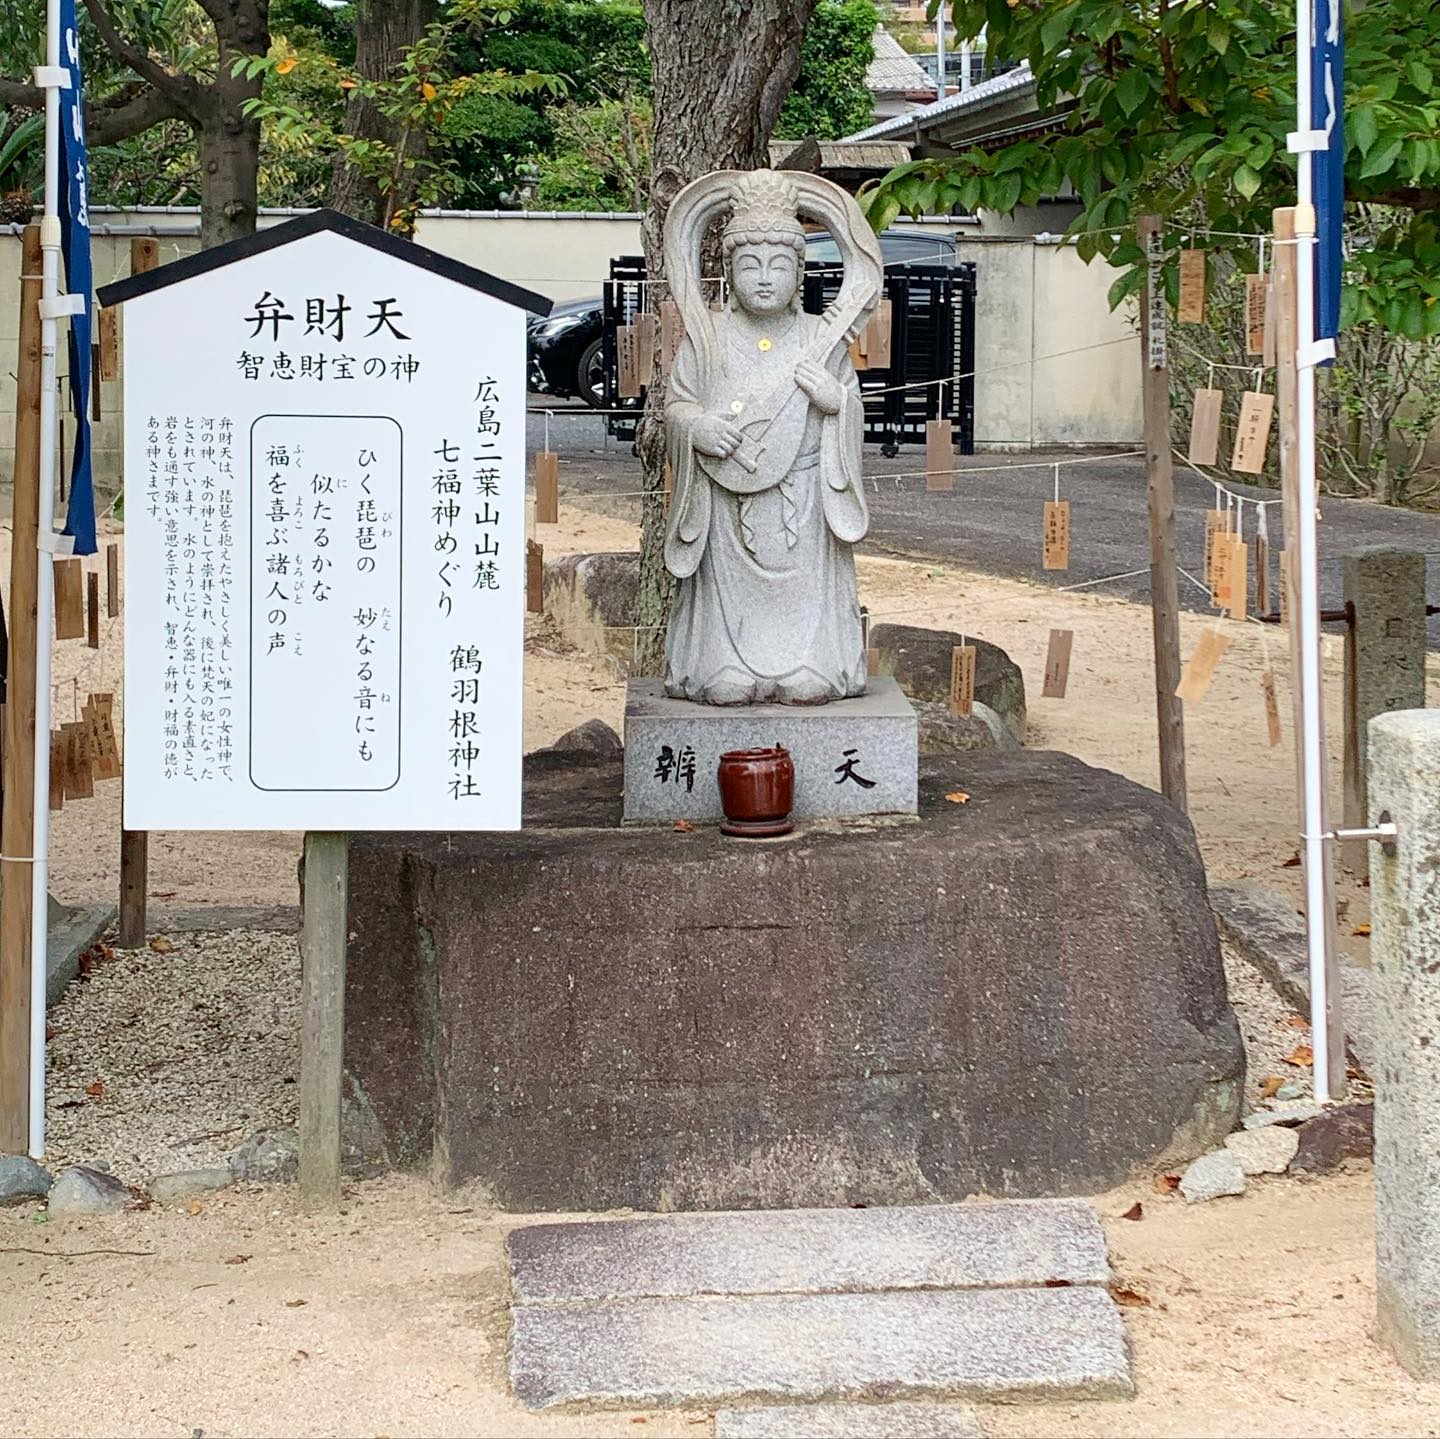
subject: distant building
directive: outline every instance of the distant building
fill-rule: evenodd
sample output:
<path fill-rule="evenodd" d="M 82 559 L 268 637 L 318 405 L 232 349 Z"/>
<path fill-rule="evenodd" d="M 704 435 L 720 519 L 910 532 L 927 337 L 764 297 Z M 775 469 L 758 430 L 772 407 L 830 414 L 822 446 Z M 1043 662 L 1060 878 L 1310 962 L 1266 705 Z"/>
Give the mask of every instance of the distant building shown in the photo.
<path fill-rule="evenodd" d="M 903 114 L 936 100 L 937 91 L 934 79 L 916 59 L 905 50 L 883 25 L 878 25 L 874 33 L 874 57 L 866 72 L 866 83 L 874 98 L 874 118 L 879 121 Z"/>

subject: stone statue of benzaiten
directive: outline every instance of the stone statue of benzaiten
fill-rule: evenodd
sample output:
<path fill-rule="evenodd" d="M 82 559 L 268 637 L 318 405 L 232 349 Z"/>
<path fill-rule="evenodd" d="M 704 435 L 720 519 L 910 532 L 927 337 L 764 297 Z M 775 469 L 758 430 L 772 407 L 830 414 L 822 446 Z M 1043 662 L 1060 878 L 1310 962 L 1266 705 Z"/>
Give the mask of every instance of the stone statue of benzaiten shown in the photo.
<path fill-rule="evenodd" d="M 865 694 L 867 678 L 853 549 L 869 528 L 862 476 L 863 407 L 849 346 L 880 300 L 883 272 L 879 244 L 852 198 L 835 184 L 809 174 L 715 171 L 684 187 L 668 212 L 664 240 L 667 273 L 685 328 L 670 376 L 665 415 L 673 488 L 665 542 L 665 563 L 679 583 L 667 633 L 665 690 L 669 696 L 712 705 L 813 705 Z M 837 243 L 844 267 L 839 293 L 821 316 L 801 311 L 805 247 L 802 217 L 821 222 Z M 722 310 L 710 310 L 701 289 L 700 254 L 706 231 L 728 209 L 722 237 L 728 300 Z"/>

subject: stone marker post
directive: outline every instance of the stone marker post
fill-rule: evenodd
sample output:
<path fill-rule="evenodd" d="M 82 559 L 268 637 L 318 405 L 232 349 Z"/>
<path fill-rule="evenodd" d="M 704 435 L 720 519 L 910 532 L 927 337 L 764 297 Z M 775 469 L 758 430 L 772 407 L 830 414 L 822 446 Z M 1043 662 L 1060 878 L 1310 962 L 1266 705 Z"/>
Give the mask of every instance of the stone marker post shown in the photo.
<path fill-rule="evenodd" d="M 1374 1072 L 1378 1337 L 1416 1378 L 1440 1379 L 1440 710 L 1410 710 L 1380 715 L 1369 728 L 1370 822 L 1393 819 L 1399 828 L 1394 844 L 1376 848 L 1371 856 L 1376 1057 Z"/>
<path fill-rule="evenodd" d="M 1366 821 L 1367 727 L 1375 716 L 1391 711 L 1423 708 L 1426 703 L 1426 559 L 1422 552 L 1394 546 L 1368 546 L 1349 551 L 1343 558 L 1344 597 L 1354 616 L 1346 637 L 1344 704 L 1344 826 L 1362 828 Z M 1369 871 L 1368 842 L 1351 840 L 1343 843 L 1342 858 L 1346 868 L 1362 880 Z"/>

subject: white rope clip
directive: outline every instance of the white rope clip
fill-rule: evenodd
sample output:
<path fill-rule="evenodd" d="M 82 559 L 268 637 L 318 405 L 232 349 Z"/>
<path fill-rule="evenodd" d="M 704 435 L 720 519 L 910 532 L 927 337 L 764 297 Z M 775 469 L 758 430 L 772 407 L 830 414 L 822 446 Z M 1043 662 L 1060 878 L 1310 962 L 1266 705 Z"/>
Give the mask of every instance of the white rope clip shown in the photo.
<path fill-rule="evenodd" d="M 33 72 L 34 83 L 37 88 L 67 90 L 71 88 L 71 77 L 69 69 L 63 66 L 36 66 Z"/>

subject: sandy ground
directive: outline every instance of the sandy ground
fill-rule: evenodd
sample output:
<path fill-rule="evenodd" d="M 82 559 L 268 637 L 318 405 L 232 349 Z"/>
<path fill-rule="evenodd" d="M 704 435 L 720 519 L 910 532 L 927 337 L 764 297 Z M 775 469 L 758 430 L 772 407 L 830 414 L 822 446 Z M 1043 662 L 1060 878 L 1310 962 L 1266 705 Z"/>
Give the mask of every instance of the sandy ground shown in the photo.
<path fill-rule="evenodd" d="M 298 1215 L 293 1189 L 235 1191 L 206 1201 L 193 1213 L 154 1210 L 104 1222 L 40 1224 L 31 1211 L 0 1211 L 0 1432 L 17 1434 L 373 1434 L 579 1435 L 709 1435 L 708 1414 L 529 1415 L 510 1400 L 503 1379 L 505 1280 L 501 1242 L 509 1219 L 413 1179 L 391 1178 L 350 1187 L 343 1215 L 324 1219 Z M 989 1435 L 1440 1434 L 1440 1386 L 1416 1386 L 1373 1343 L 1372 1177 L 1365 1168 L 1326 1181 L 1254 1181 L 1247 1196 L 1191 1209 L 1142 1182 L 1101 1199 L 1118 1279 L 1151 1301 L 1124 1311 L 1136 1354 L 1139 1397 L 1131 1403 L 987 1409 Z M 1146 784 L 1156 784 L 1149 611 L 1093 592 L 1067 592 L 875 556 L 860 558 L 862 597 L 876 618 L 961 629 L 1003 645 L 1026 671 L 1033 745 L 1059 747 Z M 1284 634 L 1228 624 L 1233 641 L 1208 696 L 1187 713 L 1191 811 L 1213 881 L 1247 876 L 1295 893 L 1293 772 Z M 295 903 L 295 835 L 157 835 L 151 838 L 151 894 L 170 903 Z M 533 622 L 527 643 L 526 744 L 535 747 L 594 714 L 620 727 L 624 687 L 604 664 L 568 651 L 544 622 Z M 118 881 L 119 783 L 54 816 L 53 887 L 66 900 L 110 898 Z M 106 1097 L 56 1139 L 70 1159 L 88 1148 L 144 1168 L 206 1111 L 166 1114 L 156 1132 L 128 1148 L 104 1125 Z M 72 640 L 57 647 L 57 713 L 75 693 L 119 688 L 119 625 L 107 621 L 99 654 Z M 560 525 L 540 531 L 548 554 L 634 547 L 634 526 L 567 504 Z M 1069 694 L 1061 701 L 1039 697 L 1050 629 L 1075 631 Z M 1242 1013 L 1259 1075 L 1300 1035 L 1277 1018 Z M 1269 662 L 1278 674 L 1287 740 L 1269 748 L 1258 678 Z M 98 1035 L 143 1021 L 143 1007 L 89 998 Z M 1348 931 L 1366 916 L 1364 890 L 1342 881 L 1345 945 L 1363 962 L 1365 942 Z M 70 1050 L 57 1038 L 71 1093 L 105 1056 Z M 1337 782 L 1340 644 L 1326 641 Z M 283 1082 L 284 1050 L 255 1047 L 255 1061 Z M 228 1138 L 180 1149 L 180 1163 L 205 1162 Z M 135 1069 L 110 1052 L 107 1097 Z M 201 1007 L 227 1000 L 219 977 L 194 991 Z M 1188 614 L 1181 622 L 1187 655 L 1209 621 Z M 205 936 L 179 936 L 176 942 L 203 962 Z M 1146 1213 L 1139 1223 L 1118 1218 L 1138 1197 Z M 145 984 L 124 969 L 125 985 L 143 1000 Z M 293 961 L 285 957 L 276 983 L 293 984 Z M 249 1071 L 234 1070 L 228 1082 L 242 1095 Z M 153 968 L 154 955 L 118 963 Z"/>

